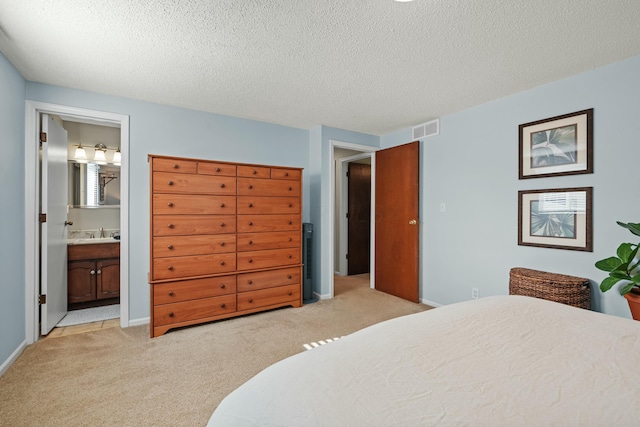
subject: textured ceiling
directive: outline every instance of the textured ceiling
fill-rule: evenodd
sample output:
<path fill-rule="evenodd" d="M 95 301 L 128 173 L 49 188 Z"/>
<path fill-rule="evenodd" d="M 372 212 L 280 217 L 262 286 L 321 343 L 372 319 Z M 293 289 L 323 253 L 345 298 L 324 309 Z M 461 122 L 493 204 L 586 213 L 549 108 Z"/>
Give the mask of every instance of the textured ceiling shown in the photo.
<path fill-rule="evenodd" d="M 0 0 L 0 50 L 28 80 L 308 129 L 321 124 L 349 130 L 381 135 L 625 58 L 640 54 L 640 5 L 638 0 L 418 0 L 400 4 L 391 0 L 61 0 Z"/>

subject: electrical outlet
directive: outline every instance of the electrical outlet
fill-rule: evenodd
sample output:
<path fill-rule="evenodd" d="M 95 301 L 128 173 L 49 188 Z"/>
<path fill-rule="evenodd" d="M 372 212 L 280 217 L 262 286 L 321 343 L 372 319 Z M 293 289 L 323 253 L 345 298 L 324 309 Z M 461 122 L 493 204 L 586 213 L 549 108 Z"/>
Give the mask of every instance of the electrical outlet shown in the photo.
<path fill-rule="evenodd" d="M 478 299 L 478 297 L 479 293 L 478 288 L 472 288 L 472 299 Z"/>

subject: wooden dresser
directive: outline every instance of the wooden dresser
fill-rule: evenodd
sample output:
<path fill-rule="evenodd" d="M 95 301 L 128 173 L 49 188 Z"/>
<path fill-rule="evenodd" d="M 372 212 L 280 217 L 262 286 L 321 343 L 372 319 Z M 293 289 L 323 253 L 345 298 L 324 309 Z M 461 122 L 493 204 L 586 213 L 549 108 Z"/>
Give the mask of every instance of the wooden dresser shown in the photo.
<path fill-rule="evenodd" d="M 151 287 L 151 337 L 162 335 L 170 329 L 286 306 L 300 307 L 302 303 L 301 194 L 301 169 L 149 155 L 151 178 L 151 261 L 149 279 Z"/>

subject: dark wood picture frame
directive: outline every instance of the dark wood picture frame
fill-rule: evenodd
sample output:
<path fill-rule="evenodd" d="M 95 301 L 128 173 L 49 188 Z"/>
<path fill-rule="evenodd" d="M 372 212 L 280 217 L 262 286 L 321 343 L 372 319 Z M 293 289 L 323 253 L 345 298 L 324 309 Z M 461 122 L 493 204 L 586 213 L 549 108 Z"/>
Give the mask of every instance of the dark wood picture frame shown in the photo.
<path fill-rule="evenodd" d="M 519 125 L 519 179 L 593 173 L 593 108 Z"/>
<path fill-rule="evenodd" d="M 580 187 L 578 188 L 571 188 L 536 190 L 523 190 L 518 192 L 518 245 L 593 252 L 592 208 L 593 198 L 593 187 Z"/>

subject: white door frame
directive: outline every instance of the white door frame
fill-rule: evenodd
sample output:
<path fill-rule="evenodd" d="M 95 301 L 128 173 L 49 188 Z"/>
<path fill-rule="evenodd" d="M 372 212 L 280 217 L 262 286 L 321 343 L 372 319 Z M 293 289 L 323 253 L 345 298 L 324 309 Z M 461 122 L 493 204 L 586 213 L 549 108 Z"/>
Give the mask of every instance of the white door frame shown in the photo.
<path fill-rule="evenodd" d="M 348 252 L 348 220 L 346 216 L 348 209 L 348 181 L 345 174 L 349 163 L 368 158 L 373 159 L 373 153 L 369 152 L 341 158 L 336 162 L 336 172 L 335 174 L 337 181 L 336 187 L 340 187 L 340 197 L 338 209 L 338 223 L 340 240 L 338 243 L 338 264 L 336 273 L 342 276 L 348 275 L 348 264 L 345 256 Z"/>
<path fill-rule="evenodd" d="M 334 265 L 335 255 L 335 209 L 334 205 L 335 201 L 336 173 L 335 155 L 334 154 L 335 148 L 342 148 L 352 150 L 360 151 L 364 153 L 371 153 L 371 214 L 371 218 L 375 218 L 375 156 L 372 154 L 381 148 L 334 140 L 330 140 L 330 161 L 331 165 L 330 182 L 331 193 L 329 199 L 329 209 L 332 219 L 329 223 L 329 235 L 331 239 L 329 258 L 330 267 L 329 286 L 329 298 L 334 298 L 334 275 L 335 269 Z M 371 234 L 370 257 L 371 261 L 370 268 L 370 287 L 374 289 L 375 279 L 375 245 L 372 243 L 375 242 L 375 222 L 371 220 Z"/>
<path fill-rule="evenodd" d="M 120 114 L 27 100 L 25 115 L 25 219 L 25 257 L 26 335 L 27 343 L 32 344 L 40 338 L 38 297 L 40 270 L 39 266 L 40 260 L 39 246 L 40 244 L 38 215 L 39 211 L 39 119 L 41 113 L 69 116 L 91 120 L 98 123 L 120 124 L 122 161 L 121 166 L 120 249 L 120 327 L 129 327 L 129 226 L 128 221 L 129 199 L 128 194 L 129 184 L 129 116 Z"/>

